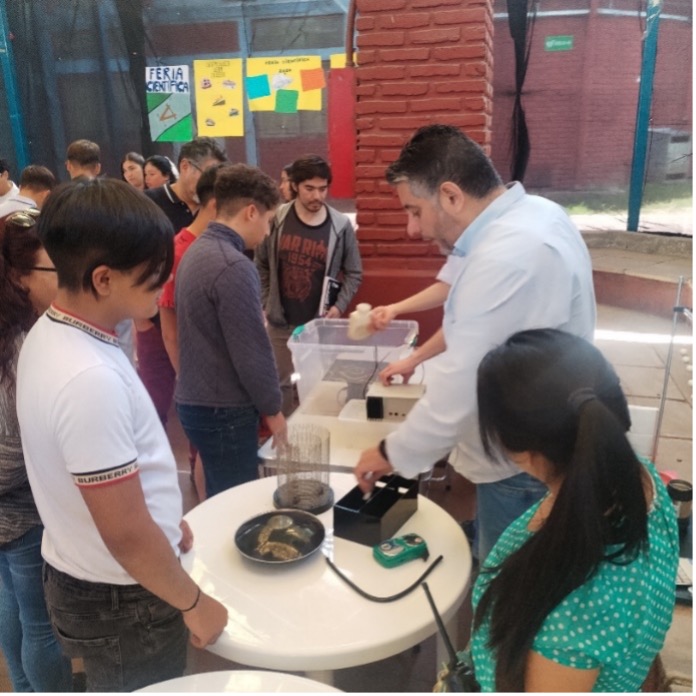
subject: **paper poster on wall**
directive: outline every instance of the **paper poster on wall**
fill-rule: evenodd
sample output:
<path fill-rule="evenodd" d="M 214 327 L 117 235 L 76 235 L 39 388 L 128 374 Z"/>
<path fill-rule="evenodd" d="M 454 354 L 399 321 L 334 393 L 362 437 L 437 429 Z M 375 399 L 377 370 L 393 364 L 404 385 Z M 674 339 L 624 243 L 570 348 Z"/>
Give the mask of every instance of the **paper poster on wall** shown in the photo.
<path fill-rule="evenodd" d="M 186 64 L 178 66 L 159 66 L 146 68 L 146 99 L 151 138 L 153 142 L 187 142 L 193 138 L 193 125 L 190 93 L 189 68 Z"/>
<path fill-rule="evenodd" d="M 197 60 L 193 62 L 198 135 L 214 137 L 244 136 L 243 99 L 244 91 L 242 75 L 242 59 L 225 59 Z"/>
<path fill-rule="evenodd" d="M 319 111 L 322 107 L 322 90 L 327 84 L 320 56 L 289 56 L 287 57 L 249 58 L 246 62 L 246 81 L 247 96 L 251 111 L 275 111 L 279 113 L 294 113 L 300 110 L 310 110 Z"/>
<path fill-rule="evenodd" d="M 332 54 L 329 56 L 331 69 L 338 68 L 346 68 L 346 53 L 340 53 L 338 54 Z M 357 53 L 353 53 L 353 61 L 356 66 L 357 64 Z"/>

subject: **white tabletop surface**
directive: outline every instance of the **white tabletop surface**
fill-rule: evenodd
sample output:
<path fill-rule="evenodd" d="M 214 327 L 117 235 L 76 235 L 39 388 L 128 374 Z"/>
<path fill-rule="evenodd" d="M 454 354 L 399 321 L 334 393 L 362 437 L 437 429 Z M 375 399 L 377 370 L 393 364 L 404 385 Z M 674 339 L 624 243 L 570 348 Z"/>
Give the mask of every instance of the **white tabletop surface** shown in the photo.
<path fill-rule="evenodd" d="M 277 484 L 275 477 L 268 477 L 222 492 L 194 508 L 186 516 L 194 535 L 194 548 L 182 557 L 182 564 L 204 591 L 222 601 L 229 610 L 229 622 L 221 637 L 209 649 L 216 654 L 245 665 L 278 670 L 318 672 L 366 664 L 406 650 L 437 631 L 424 591 L 420 587 L 401 600 L 389 603 L 375 603 L 360 596 L 332 572 L 322 552 L 333 553 L 333 562 L 364 591 L 381 596 L 393 595 L 415 582 L 428 565 L 419 559 L 389 570 L 374 561 L 370 547 L 333 537 L 333 510 L 320 514 L 328 536 L 321 551 L 297 563 L 278 567 L 254 562 L 241 557 L 234 543 L 234 534 L 241 523 L 258 514 L 273 509 L 272 496 Z M 445 558 L 426 580 L 444 620 L 451 618 L 464 600 L 471 568 L 469 545 L 458 523 L 438 505 L 421 496 L 418 510 L 397 533 L 417 532 L 428 542 L 431 561 L 441 554 Z M 338 501 L 356 482 L 351 474 L 331 474 L 330 484 Z"/>
<path fill-rule="evenodd" d="M 322 683 L 302 677 L 289 674 L 269 671 L 231 670 L 194 674 L 185 676 L 151 685 L 138 691 L 143 692 L 180 693 L 229 692 L 254 693 L 292 693 L 335 692 L 340 691 Z"/>

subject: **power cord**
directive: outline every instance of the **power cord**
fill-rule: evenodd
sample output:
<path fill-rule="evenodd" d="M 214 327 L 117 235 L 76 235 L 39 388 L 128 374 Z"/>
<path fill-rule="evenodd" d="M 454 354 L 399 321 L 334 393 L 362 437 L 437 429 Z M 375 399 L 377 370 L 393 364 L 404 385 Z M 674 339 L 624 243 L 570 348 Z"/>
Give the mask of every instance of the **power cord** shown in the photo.
<path fill-rule="evenodd" d="M 406 596 L 421 585 L 421 584 L 444 558 L 440 554 L 430 565 L 422 575 L 411 585 L 404 590 L 391 596 L 381 597 L 370 594 L 364 591 L 343 574 L 341 570 L 326 556 L 327 565 L 347 584 L 356 592 L 361 596 L 370 601 L 381 603 L 389 603 L 400 599 Z"/>

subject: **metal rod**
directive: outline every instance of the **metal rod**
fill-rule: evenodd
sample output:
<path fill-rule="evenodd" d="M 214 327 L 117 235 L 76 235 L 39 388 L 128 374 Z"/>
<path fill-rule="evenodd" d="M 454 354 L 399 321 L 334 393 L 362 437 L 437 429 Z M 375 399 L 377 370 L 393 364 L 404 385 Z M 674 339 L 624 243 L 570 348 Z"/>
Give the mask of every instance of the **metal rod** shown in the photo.
<path fill-rule="evenodd" d="M 438 611 L 428 586 L 426 582 L 422 582 L 422 586 L 425 592 L 435 619 L 437 627 L 447 651 L 450 658 L 450 668 L 454 668 L 458 660 L 456 652 L 447 632 L 441 617 Z"/>
<path fill-rule="evenodd" d="M 675 305 L 673 310 L 673 314 L 671 334 L 665 366 L 665 371 L 662 392 L 659 406 L 651 459 L 656 462 L 659 437 L 663 418 L 667 395 L 667 391 L 671 369 L 672 355 L 674 342 L 679 314 L 681 310 L 681 296 L 684 280 L 684 276 L 679 276 Z"/>

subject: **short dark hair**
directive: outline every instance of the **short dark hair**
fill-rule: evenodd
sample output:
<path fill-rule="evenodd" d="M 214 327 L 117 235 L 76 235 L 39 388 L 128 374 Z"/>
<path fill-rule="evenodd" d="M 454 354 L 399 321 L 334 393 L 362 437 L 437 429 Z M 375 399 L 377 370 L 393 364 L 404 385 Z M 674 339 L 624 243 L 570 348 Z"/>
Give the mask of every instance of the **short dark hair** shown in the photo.
<path fill-rule="evenodd" d="M 199 200 L 201 206 L 206 205 L 214 196 L 215 183 L 217 179 L 218 173 L 226 164 L 221 163 L 217 163 L 204 170 L 198 180 L 196 187 L 196 194 Z"/>
<path fill-rule="evenodd" d="M 11 171 L 10 170 L 9 161 L 3 158 L 0 158 L 0 174 Z"/>
<path fill-rule="evenodd" d="M 144 165 L 149 164 L 159 170 L 163 176 L 169 176 L 169 183 L 175 183 L 179 177 L 175 171 L 173 163 L 168 157 L 161 155 L 152 155 L 146 159 Z"/>
<path fill-rule="evenodd" d="M 68 147 L 66 156 L 69 161 L 75 162 L 81 166 L 86 167 L 93 166 L 100 163 L 100 149 L 99 145 L 91 141 L 84 139 L 73 141 Z"/>
<path fill-rule="evenodd" d="M 180 167 L 182 159 L 187 159 L 192 161 L 198 163 L 205 159 L 214 158 L 220 162 L 224 162 L 228 159 L 225 153 L 216 142 L 215 140 L 209 137 L 202 136 L 184 144 L 181 148 L 178 159 L 178 164 Z"/>
<path fill-rule="evenodd" d="M 390 185 L 405 181 L 424 189 L 429 195 L 434 195 L 443 182 L 450 181 L 458 185 L 464 192 L 477 199 L 484 198 L 494 189 L 503 183 L 491 161 L 479 145 L 454 126 L 435 124 L 421 127 L 404 146 L 397 160 L 386 169 L 386 177 Z"/>
<path fill-rule="evenodd" d="M 243 207 L 251 203 L 265 210 L 273 209 L 279 204 L 280 194 L 276 182 L 259 168 L 240 163 L 227 165 L 218 170 L 214 190 L 218 211 L 231 215 L 235 214 Z"/>
<path fill-rule="evenodd" d="M 304 181 L 315 178 L 325 179 L 331 185 L 332 177 L 331 168 L 326 160 L 319 156 L 314 154 L 308 154 L 299 158 L 292 163 L 288 176 L 295 185 L 298 185 Z"/>
<path fill-rule="evenodd" d="M 20 187 L 25 187 L 35 191 L 42 191 L 47 190 L 51 191 L 56 186 L 56 180 L 54 174 L 46 167 L 38 165 L 28 165 L 22 172 L 20 178 Z"/>
<path fill-rule="evenodd" d="M 141 192 L 121 180 L 113 179 L 101 179 L 89 180 L 82 178 L 57 187 L 46 202 L 38 222 L 38 234 L 57 269 L 59 286 L 73 292 L 88 290 L 95 292 L 92 281 L 92 273 L 97 266 L 104 265 L 119 271 L 128 271 L 144 264 L 144 268 L 135 282 L 140 285 L 152 279 L 152 287 L 162 286 L 170 275 L 174 256 L 173 240 L 174 232 L 171 222 L 156 204 Z"/>

